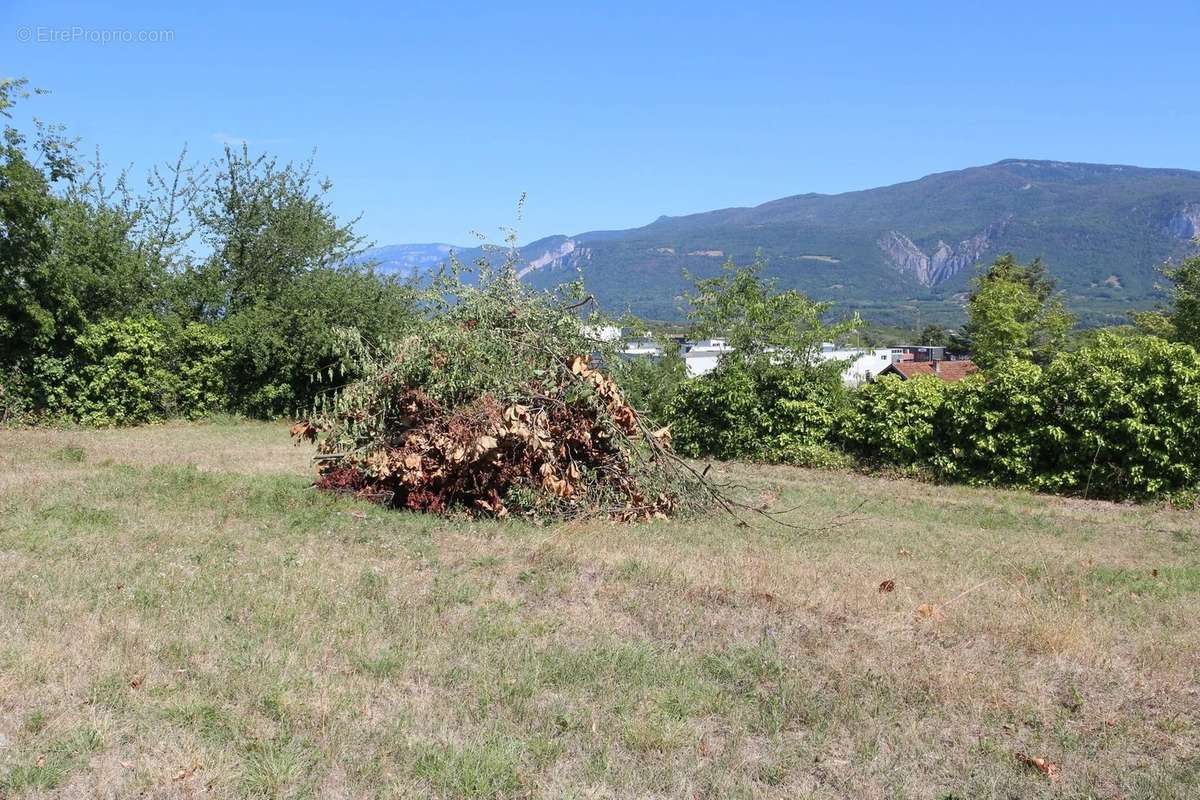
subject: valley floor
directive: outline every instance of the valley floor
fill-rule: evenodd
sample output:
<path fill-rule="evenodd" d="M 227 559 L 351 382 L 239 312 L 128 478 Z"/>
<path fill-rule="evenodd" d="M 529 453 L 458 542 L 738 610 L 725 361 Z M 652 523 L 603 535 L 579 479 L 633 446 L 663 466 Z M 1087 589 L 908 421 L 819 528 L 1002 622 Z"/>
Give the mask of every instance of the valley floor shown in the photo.
<path fill-rule="evenodd" d="M 309 461 L 280 425 L 233 423 L 99 431 L 0 430 L 0 797 L 880 798 L 1192 798 L 1200 796 L 1200 526 L 1194 513 L 780 468 L 727 465 L 718 470 L 759 501 L 787 508 L 798 531 L 756 521 L 746 530 L 724 516 L 633 526 L 597 522 L 545 527 L 423 518 L 332 498 L 309 489 Z"/>

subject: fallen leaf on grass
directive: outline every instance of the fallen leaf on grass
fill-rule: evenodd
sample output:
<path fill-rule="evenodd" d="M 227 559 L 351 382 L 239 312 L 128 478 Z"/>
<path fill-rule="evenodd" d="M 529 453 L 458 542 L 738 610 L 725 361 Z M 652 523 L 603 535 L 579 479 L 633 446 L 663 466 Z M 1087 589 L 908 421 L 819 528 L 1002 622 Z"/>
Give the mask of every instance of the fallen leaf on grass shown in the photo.
<path fill-rule="evenodd" d="M 895 591 L 895 584 L 893 580 L 889 579 L 881 582 L 878 587 L 878 593 L 889 593 Z"/>
<path fill-rule="evenodd" d="M 928 603 L 924 603 L 916 608 L 916 613 L 919 617 L 932 620 L 936 622 L 944 620 L 945 615 L 937 605 Z"/>
<path fill-rule="evenodd" d="M 201 768 L 201 765 L 197 763 L 190 767 L 191 768 L 182 769 L 174 775 L 172 780 L 176 782 L 184 780 L 191 777 L 195 772 Z"/>
<path fill-rule="evenodd" d="M 1052 781 L 1057 777 L 1059 769 L 1057 764 L 1041 757 L 1030 757 L 1023 753 L 1018 752 L 1015 757 L 1025 765 L 1040 772 Z"/>

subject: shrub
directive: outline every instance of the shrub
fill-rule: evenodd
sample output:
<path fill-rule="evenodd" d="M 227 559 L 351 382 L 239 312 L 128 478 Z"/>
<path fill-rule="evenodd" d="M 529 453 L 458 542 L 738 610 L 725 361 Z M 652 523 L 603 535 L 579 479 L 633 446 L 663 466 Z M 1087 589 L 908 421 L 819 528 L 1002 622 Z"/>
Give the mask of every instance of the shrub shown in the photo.
<path fill-rule="evenodd" d="M 230 351 L 228 339 L 220 332 L 212 327 L 198 323 L 188 323 L 175 334 L 171 349 L 172 372 L 176 382 L 173 399 L 173 414 L 192 419 L 206 417 L 225 409 L 227 400 L 226 374 L 229 364 Z"/>
<path fill-rule="evenodd" d="M 1133 338 L 1104 333 L 1075 352 L 1059 354 L 1047 369 L 1018 359 L 1005 359 L 987 372 L 950 385 L 926 376 L 904 382 L 890 377 L 860 388 L 838 434 L 847 449 L 868 460 L 921 468 L 942 479 L 989 485 L 1006 485 L 1116 499 L 1193 495 L 1200 486 L 1200 355 L 1192 347 L 1151 337 Z"/>
<path fill-rule="evenodd" d="M 848 450 L 871 462 L 879 462 L 901 466 L 932 465 L 938 454 L 937 424 L 946 400 L 948 384 L 933 376 L 919 376 L 906 381 L 890 375 L 860 387 L 854 394 L 850 412 L 841 421 L 838 432 L 840 440 Z"/>
<path fill-rule="evenodd" d="M 28 380 L 22 373 L 15 369 L 11 369 L 6 372 L 0 372 L 0 425 L 7 425 L 23 421 L 32 411 L 29 394 Z"/>
<path fill-rule="evenodd" d="M 152 317 L 105 321 L 91 326 L 75 342 L 73 351 L 66 357 L 39 356 L 35 358 L 31 394 L 36 397 L 37 407 L 50 415 L 97 426 L 137 424 L 170 417 L 201 418 L 223 409 L 225 394 L 224 376 L 228 361 L 227 341 L 216 329 L 194 322 L 181 327 L 171 327 Z"/>
<path fill-rule="evenodd" d="M 622 387 L 631 405 L 649 419 L 662 424 L 669 420 L 671 405 L 682 385 L 688 379 L 686 363 L 677 353 L 669 353 L 658 359 L 643 357 L 628 359 L 618 359 L 613 362 L 612 373 Z"/>
<path fill-rule="evenodd" d="M 1047 402 L 1042 368 L 1030 362 L 1011 358 L 1001 362 L 986 375 L 976 374 L 956 383 L 945 385 L 943 405 L 934 423 L 935 430 L 930 467 L 943 479 L 990 485 L 1010 485 L 1058 491 L 1065 487 L 1064 477 L 1051 471 L 1046 455 L 1062 444 L 1062 431 L 1054 425 Z"/>
<path fill-rule="evenodd" d="M 721 459 L 749 459 L 828 467 L 834 460 L 828 450 L 829 438 L 847 396 L 838 379 L 834 382 L 811 371 L 790 367 L 730 360 L 711 372 L 683 384 L 669 407 L 672 434 L 679 452 L 692 457 L 710 456 Z"/>
<path fill-rule="evenodd" d="M 1058 357 L 1046 371 L 1047 389 L 1055 422 L 1063 431 L 1052 469 L 1062 473 L 1064 485 L 1093 496 L 1144 498 L 1194 490 L 1200 483 L 1200 355 L 1193 347 L 1152 337 L 1134 339 L 1103 335 L 1091 346 Z"/>
<path fill-rule="evenodd" d="M 355 327 L 370 341 L 399 338 L 417 319 L 413 290 L 402 284 L 358 270 L 317 269 L 292 279 L 271 302 L 263 301 L 245 306 L 221 322 L 220 329 L 229 342 L 228 383 L 231 409 L 254 417 L 275 418 L 296 413 L 297 409 L 310 405 L 319 386 L 314 384 L 311 376 L 337 363 L 337 328 Z"/>
<path fill-rule="evenodd" d="M 76 340 L 75 369 L 70 381 L 69 408 L 72 416 L 85 424 L 108 425 L 136 424 L 160 418 L 172 404 L 172 395 L 176 380 L 167 363 L 168 343 L 164 326 L 155 318 L 130 318 L 121 321 L 107 320 L 91 326 Z"/>

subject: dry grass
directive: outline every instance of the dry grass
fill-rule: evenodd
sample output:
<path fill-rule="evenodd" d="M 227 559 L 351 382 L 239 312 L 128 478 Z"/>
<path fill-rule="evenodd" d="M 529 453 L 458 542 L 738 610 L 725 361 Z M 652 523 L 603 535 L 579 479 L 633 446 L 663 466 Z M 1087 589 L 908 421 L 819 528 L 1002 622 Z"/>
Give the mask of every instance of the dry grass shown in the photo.
<path fill-rule="evenodd" d="M 791 518 L 814 530 L 737 529 L 725 518 L 624 527 L 599 523 L 547 528 L 425 519 L 332 499 L 306 489 L 307 461 L 278 425 L 164 426 L 113 432 L 6 431 L 0 458 L 0 797 L 451 797 L 1180 798 L 1200 796 L 1200 627 L 1200 529 L 1195 514 L 786 469 L 730 466 L 723 471 L 751 494 L 802 508 Z M 1017 752 L 1049 759 L 1059 767 L 1053 780 L 1017 760 Z M 828 520 L 864 502 L 841 526 L 822 530 Z"/>

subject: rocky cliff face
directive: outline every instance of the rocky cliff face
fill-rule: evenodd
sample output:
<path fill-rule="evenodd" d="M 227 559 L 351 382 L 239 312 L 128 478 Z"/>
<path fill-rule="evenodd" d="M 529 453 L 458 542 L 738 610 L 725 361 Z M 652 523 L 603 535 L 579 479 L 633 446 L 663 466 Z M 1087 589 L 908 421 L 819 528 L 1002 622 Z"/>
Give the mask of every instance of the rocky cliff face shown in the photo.
<path fill-rule="evenodd" d="M 931 254 L 927 254 L 906 235 L 896 230 L 886 231 L 877 242 L 888 262 L 899 272 L 911 277 L 924 287 L 932 286 L 948 279 L 962 271 L 975 265 L 990 248 L 1007 224 L 1007 220 L 993 224 L 953 246 L 940 239 Z"/>
<path fill-rule="evenodd" d="M 540 255 L 529 260 L 524 268 L 519 270 L 518 276 L 523 278 L 533 272 L 544 269 L 558 269 L 564 267 L 572 268 L 591 258 L 591 249 L 572 239 L 566 239 L 556 247 L 546 250 Z"/>
<path fill-rule="evenodd" d="M 1171 217 L 1167 225 L 1168 231 L 1173 237 L 1186 241 L 1194 239 L 1200 235 L 1200 203 L 1191 202 L 1185 204 L 1181 210 Z"/>

